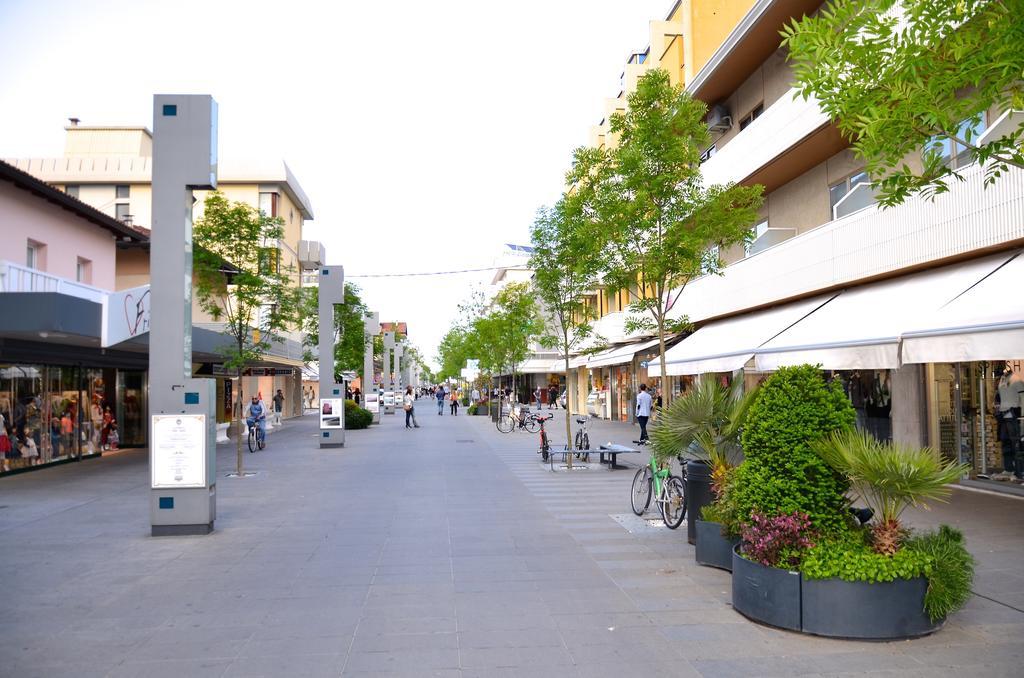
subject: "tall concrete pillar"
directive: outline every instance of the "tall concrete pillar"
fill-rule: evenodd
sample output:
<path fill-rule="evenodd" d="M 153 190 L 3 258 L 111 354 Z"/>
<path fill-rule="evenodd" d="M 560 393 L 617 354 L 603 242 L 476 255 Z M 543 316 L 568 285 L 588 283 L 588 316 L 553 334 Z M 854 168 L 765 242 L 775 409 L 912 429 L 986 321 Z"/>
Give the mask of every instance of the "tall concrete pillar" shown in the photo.
<path fill-rule="evenodd" d="M 401 373 L 401 359 L 404 355 L 405 347 L 404 343 L 399 343 L 395 345 L 394 354 L 394 363 L 393 367 L 394 381 L 394 389 L 396 393 L 396 408 L 399 395 L 404 392 L 404 388 L 406 384 Z"/>
<path fill-rule="evenodd" d="M 192 220 L 193 190 L 217 188 L 217 104 L 210 95 L 155 95 L 154 102 L 152 179 L 151 296 L 151 320 L 149 336 L 150 432 L 149 457 L 151 487 L 150 500 L 151 534 L 155 536 L 211 533 L 216 515 L 216 380 L 192 378 Z"/>
<path fill-rule="evenodd" d="M 320 271 L 319 282 L 319 336 L 318 340 L 320 391 L 320 448 L 343 447 L 345 442 L 344 417 L 345 384 L 337 383 L 334 355 L 336 341 L 335 320 L 335 306 L 344 302 L 344 274 L 342 266 L 323 266 Z M 328 401 L 330 412 L 325 412 L 325 405 Z"/>
<path fill-rule="evenodd" d="M 384 349 L 382 369 L 382 386 L 385 392 L 391 392 L 395 397 L 395 387 L 392 370 L 392 356 L 394 352 L 396 344 L 394 331 L 385 331 L 383 337 L 383 343 Z M 395 403 L 393 400 L 392 403 L 384 406 L 384 414 L 394 414 L 395 410 Z"/>
<path fill-rule="evenodd" d="M 894 442 L 915 446 L 923 446 L 927 444 L 927 404 L 923 365 L 909 364 L 889 372 L 891 400 L 890 414 L 892 429 L 892 437 Z"/>
<path fill-rule="evenodd" d="M 364 401 L 363 406 L 370 410 L 373 415 L 373 423 L 380 423 L 380 394 L 381 390 L 375 382 L 374 357 L 373 353 L 374 339 L 380 333 L 379 312 L 369 313 L 364 322 L 364 350 L 363 391 Z M 367 396 L 371 396 L 371 400 L 366 400 Z"/>

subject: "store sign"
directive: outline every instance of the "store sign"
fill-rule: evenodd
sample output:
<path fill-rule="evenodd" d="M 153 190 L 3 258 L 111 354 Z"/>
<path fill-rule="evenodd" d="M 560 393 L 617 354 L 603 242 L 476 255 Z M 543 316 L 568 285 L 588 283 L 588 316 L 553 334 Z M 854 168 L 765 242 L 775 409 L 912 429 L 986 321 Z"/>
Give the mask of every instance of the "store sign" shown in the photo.
<path fill-rule="evenodd" d="M 149 284 L 111 293 L 104 298 L 102 313 L 101 336 L 102 347 L 112 346 L 149 332 L 151 297 Z"/>
<path fill-rule="evenodd" d="M 370 393 L 365 395 L 364 400 L 365 409 L 374 414 L 379 412 L 380 405 L 378 393 Z"/>
<path fill-rule="evenodd" d="M 342 416 L 344 404 L 343 398 L 333 398 L 329 399 L 320 399 L 320 429 L 339 429 L 343 428 Z"/>
<path fill-rule="evenodd" d="M 151 421 L 152 451 L 151 474 L 151 486 L 155 489 L 188 488 L 201 488 L 206 486 L 206 447 L 207 435 L 205 415 L 174 414 L 176 415 L 153 415 Z"/>
<path fill-rule="evenodd" d="M 243 376 L 259 377 L 272 376 L 292 376 L 294 372 L 294 368 L 246 368 L 243 372 Z"/>

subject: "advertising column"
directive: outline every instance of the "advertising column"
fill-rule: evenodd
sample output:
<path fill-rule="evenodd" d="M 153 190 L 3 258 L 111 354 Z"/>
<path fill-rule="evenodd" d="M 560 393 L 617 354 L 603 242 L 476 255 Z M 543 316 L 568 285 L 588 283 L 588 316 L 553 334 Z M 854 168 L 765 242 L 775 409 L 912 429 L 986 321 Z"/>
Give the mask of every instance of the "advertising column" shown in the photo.
<path fill-rule="evenodd" d="M 345 389 L 343 384 L 336 383 L 334 356 L 335 344 L 334 307 L 344 302 L 344 272 L 342 266 L 323 266 L 320 271 L 319 282 L 319 367 L 320 389 L 319 414 L 320 420 L 320 448 L 343 447 L 345 442 L 344 421 L 344 411 Z"/>
<path fill-rule="evenodd" d="M 373 416 L 373 423 L 380 423 L 380 389 L 375 379 L 374 360 L 374 338 L 380 333 L 379 312 L 368 313 L 364 323 L 364 338 L 365 342 L 364 349 L 363 390 L 363 405 Z"/>
<path fill-rule="evenodd" d="M 151 483 L 150 508 L 152 536 L 207 534 L 213 530 L 216 512 L 215 435 L 215 379 L 192 379 L 192 226 L 193 190 L 217 188 L 217 105 L 209 95 L 155 95 L 154 104 L 152 179 L 152 214 L 149 361 L 151 431 L 149 457 Z"/>

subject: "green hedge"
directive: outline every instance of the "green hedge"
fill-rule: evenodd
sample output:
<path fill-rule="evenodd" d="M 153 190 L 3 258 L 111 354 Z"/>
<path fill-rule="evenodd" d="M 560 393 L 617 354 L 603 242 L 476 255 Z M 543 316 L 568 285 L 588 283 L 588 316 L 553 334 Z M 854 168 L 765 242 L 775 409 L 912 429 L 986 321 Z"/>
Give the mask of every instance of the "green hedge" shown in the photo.
<path fill-rule="evenodd" d="M 849 487 L 844 478 L 830 468 L 809 446 L 810 442 L 835 431 L 853 428 L 856 414 L 837 381 L 826 385 L 817 366 L 782 367 L 762 385 L 749 413 L 742 440 L 746 460 L 736 471 L 733 492 L 739 520 L 744 523 L 754 511 L 767 516 L 791 513 L 807 513 L 814 530 L 822 534 L 835 533 L 847 527 L 848 517 L 845 494 Z"/>
<path fill-rule="evenodd" d="M 368 428 L 373 419 L 372 413 L 356 404 L 353 400 L 345 400 L 345 429 L 350 430 L 355 430 Z"/>

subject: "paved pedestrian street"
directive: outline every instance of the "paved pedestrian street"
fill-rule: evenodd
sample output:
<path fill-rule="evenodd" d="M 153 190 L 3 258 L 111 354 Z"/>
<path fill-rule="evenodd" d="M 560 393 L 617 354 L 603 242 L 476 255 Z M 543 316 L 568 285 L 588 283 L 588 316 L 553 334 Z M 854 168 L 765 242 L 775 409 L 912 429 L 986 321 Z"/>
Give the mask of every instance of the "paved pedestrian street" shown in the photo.
<path fill-rule="evenodd" d="M 134 451 L 0 479 L 0 675 L 13 677 L 302 676 L 844 676 L 1021 676 L 1024 663 L 1024 612 L 977 596 L 933 637 L 892 643 L 843 642 L 793 634 L 753 624 L 731 610 L 729 574 L 696 566 L 683 529 L 674 532 L 631 517 L 628 500 L 632 470 L 610 472 L 592 462 L 588 470 L 552 473 L 537 460 L 535 435 L 499 433 L 487 417 L 437 417 L 431 402 L 420 400 L 420 430 L 405 430 L 400 412 L 366 431 L 349 431 L 346 449 L 318 450 L 314 417 L 293 420 L 269 437 L 267 449 L 244 459 L 256 475 L 242 480 L 225 477 L 234 465 L 234 445 L 219 447 L 217 532 L 206 537 L 149 537 L 146 452 Z M 984 526 L 1003 531 L 998 542 L 980 526 L 964 525 L 970 545 L 981 557 L 977 589 L 998 599 L 999 590 L 1022 591 L 1021 529 L 1008 520 L 1002 527 L 987 519 Z M 947 519 L 964 503 L 1018 501 L 957 490 L 953 504 L 928 517 L 929 523 Z M 601 423 L 592 429 L 592 440 L 628 443 L 636 428 Z M 1014 542 L 1018 551 L 998 551 L 990 544 Z M 551 433 L 560 442 L 558 418 Z"/>

